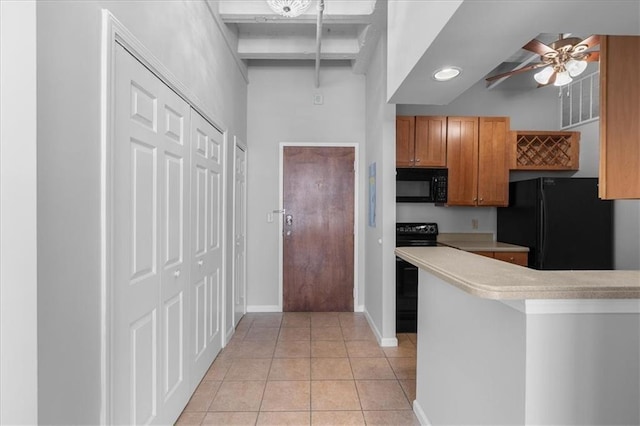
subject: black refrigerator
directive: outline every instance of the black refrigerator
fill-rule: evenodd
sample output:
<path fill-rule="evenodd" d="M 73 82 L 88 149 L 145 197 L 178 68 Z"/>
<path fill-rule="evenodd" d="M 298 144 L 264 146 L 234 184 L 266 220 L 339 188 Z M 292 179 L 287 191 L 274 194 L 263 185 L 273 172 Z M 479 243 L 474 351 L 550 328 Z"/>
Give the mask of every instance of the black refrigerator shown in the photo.
<path fill-rule="evenodd" d="M 602 270 L 613 269 L 613 204 L 611 200 L 599 200 L 598 195 L 598 178 L 539 178 L 509 183 L 509 206 L 497 210 L 497 241 L 530 247 L 528 266 L 536 269 L 549 270 Z"/>

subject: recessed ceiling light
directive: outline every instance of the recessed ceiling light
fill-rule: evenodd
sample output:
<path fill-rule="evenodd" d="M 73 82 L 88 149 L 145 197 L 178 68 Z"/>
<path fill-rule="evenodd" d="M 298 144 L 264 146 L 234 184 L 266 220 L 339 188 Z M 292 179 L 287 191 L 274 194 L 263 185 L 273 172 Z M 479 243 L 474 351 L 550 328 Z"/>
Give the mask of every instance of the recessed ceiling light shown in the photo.
<path fill-rule="evenodd" d="M 461 69 L 456 67 L 445 67 L 438 70 L 433 74 L 433 78 L 438 81 L 447 81 L 452 79 L 456 77 L 461 73 Z"/>

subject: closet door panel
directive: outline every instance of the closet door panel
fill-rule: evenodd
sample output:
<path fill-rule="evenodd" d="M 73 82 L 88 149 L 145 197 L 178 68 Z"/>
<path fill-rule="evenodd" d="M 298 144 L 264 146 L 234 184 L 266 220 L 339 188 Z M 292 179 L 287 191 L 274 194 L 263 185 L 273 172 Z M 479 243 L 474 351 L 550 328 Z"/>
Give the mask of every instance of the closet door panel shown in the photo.
<path fill-rule="evenodd" d="M 222 340 L 220 329 L 221 315 L 222 239 L 222 176 L 223 166 L 221 162 L 224 139 L 222 133 L 192 109 L 191 113 L 192 163 L 192 177 L 193 187 L 191 195 L 192 244 L 191 277 L 193 298 L 192 317 L 196 325 L 191 331 L 193 344 L 190 355 L 193 360 L 192 381 L 197 384 L 205 373 L 221 348 Z"/>
<path fill-rule="evenodd" d="M 187 148 L 190 106 L 119 45 L 116 50 L 113 161 L 111 173 L 113 177 L 113 232 L 112 349 L 113 422 L 118 424 L 131 423 L 164 424 L 174 422 L 189 398 L 188 367 L 185 362 L 188 319 L 185 314 L 189 270 L 186 266 L 185 249 L 188 245 L 188 223 L 187 206 L 189 157 Z"/>

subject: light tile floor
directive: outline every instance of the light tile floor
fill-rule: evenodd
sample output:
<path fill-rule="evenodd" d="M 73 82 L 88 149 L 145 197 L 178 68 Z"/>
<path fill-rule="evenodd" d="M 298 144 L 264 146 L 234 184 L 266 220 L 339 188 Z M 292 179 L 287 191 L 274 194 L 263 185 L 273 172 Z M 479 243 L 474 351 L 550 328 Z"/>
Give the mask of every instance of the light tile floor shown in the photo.
<path fill-rule="evenodd" d="M 176 424 L 185 425 L 420 425 L 412 411 L 412 402 L 415 398 L 416 334 L 398 334 L 399 347 L 380 348 L 363 314 L 357 313 L 250 313 L 242 318 L 231 341 L 217 357 Z"/>

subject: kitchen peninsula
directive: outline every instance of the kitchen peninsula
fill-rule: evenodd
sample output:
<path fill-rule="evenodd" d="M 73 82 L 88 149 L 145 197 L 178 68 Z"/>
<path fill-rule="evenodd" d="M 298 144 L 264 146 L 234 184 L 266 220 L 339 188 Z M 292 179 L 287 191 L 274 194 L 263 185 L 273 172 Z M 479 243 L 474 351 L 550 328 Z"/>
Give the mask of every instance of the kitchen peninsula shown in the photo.
<path fill-rule="evenodd" d="M 422 423 L 436 426 L 452 424 L 498 425 L 567 424 L 584 425 L 607 424 L 640 424 L 640 271 L 539 271 L 446 247 L 405 247 L 396 249 L 396 255 L 419 267 L 417 381 L 414 411 Z"/>

